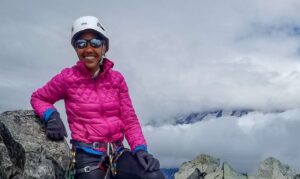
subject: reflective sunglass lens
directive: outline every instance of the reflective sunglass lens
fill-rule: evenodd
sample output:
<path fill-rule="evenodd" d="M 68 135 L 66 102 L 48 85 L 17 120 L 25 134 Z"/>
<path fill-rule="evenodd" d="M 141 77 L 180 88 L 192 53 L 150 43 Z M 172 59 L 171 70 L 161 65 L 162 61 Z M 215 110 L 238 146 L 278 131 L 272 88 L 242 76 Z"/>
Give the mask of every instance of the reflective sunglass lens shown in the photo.
<path fill-rule="evenodd" d="M 102 41 L 98 39 L 84 40 L 86 39 L 80 39 L 75 42 L 75 47 L 81 49 L 85 48 L 86 46 L 87 48 L 87 43 L 88 43 L 94 48 L 98 48 L 102 45 Z"/>
<path fill-rule="evenodd" d="M 81 49 L 86 47 L 87 45 L 87 41 L 85 40 L 79 39 L 81 40 L 77 40 L 75 43 L 75 45 L 76 47 Z"/>
<path fill-rule="evenodd" d="M 90 45 L 95 48 L 99 48 L 102 44 L 102 41 L 98 39 L 91 39 L 90 41 Z"/>

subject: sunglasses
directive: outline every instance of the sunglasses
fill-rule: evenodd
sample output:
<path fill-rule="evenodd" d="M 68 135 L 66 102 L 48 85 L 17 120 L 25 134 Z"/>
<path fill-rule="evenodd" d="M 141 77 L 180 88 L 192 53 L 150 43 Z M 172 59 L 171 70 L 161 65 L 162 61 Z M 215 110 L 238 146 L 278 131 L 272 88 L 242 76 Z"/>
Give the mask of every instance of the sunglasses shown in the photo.
<path fill-rule="evenodd" d="M 88 43 L 94 48 L 99 48 L 103 43 L 104 45 L 104 41 L 101 41 L 103 40 L 92 38 L 94 39 L 87 40 L 83 39 L 79 39 L 75 41 L 74 46 L 77 48 L 82 49 L 87 47 Z"/>

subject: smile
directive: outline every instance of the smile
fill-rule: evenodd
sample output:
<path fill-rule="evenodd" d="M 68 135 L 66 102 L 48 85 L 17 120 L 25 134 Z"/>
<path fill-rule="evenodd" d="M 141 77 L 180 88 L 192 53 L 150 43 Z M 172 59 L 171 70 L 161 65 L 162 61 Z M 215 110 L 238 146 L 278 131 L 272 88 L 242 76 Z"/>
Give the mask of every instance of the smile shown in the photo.
<path fill-rule="evenodd" d="M 85 56 L 84 59 L 89 60 L 91 60 L 95 58 L 95 56 Z"/>

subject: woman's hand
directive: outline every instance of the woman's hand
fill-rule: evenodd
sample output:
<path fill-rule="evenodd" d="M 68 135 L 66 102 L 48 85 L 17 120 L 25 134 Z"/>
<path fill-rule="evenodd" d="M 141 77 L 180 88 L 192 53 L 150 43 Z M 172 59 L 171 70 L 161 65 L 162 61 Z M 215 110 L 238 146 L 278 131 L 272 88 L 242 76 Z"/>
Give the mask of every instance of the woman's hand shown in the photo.
<path fill-rule="evenodd" d="M 135 153 L 137 154 L 135 154 L 138 160 L 141 165 L 146 171 L 150 171 L 150 172 L 154 171 L 159 170 L 160 166 L 160 165 L 159 161 L 150 154 L 149 153 L 142 150 L 140 150 Z"/>
<path fill-rule="evenodd" d="M 60 117 L 59 113 L 55 111 L 50 117 L 46 124 L 46 134 L 49 139 L 57 141 L 62 140 L 65 138 L 63 137 L 67 137 L 67 133 L 64 125 Z"/>

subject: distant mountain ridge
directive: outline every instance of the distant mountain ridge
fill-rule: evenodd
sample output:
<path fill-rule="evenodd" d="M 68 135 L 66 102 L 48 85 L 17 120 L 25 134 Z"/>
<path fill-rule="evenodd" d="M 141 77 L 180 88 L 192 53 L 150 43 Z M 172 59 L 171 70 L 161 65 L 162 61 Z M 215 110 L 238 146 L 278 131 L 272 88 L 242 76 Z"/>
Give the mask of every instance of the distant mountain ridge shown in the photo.
<path fill-rule="evenodd" d="M 182 114 L 178 115 L 171 119 L 156 121 L 153 120 L 146 124 L 146 125 L 157 126 L 168 124 L 174 125 L 191 124 L 195 123 L 200 121 L 207 120 L 214 118 L 219 118 L 228 116 L 241 117 L 250 113 L 251 112 L 255 111 L 254 110 L 248 109 L 242 109 L 228 110 L 224 110 L 220 109 L 218 110 L 203 111 L 198 112 L 194 112 L 187 114 Z"/>
<path fill-rule="evenodd" d="M 165 125 L 167 124 L 176 125 L 191 124 L 202 121 L 206 121 L 211 119 L 215 119 L 225 117 L 237 117 L 237 118 L 245 116 L 253 112 L 272 113 L 276 113 L 285 112 L 282 110 L 270 111 L 266 112 L 257 110 L 249 109 L 241 109 L 227 110 L 220 109 L 216 110 L 204 111 L 197 112 L 193 112 L 188 114 L 182 114 L 178 115 L 171 119 L 162 120 L 158 121 L 151 121 L 145 125 L 158 126 Z"/>
<path fill-rule="evenodd" d="M 222 110 L 208 111 L 202 112 L 192 113 L 186 116 L 182 116 L 177 118 L 175 118 L 175 125 L 180 124 L 189 124 L 197 122 L 204 120 L 208 120 L 212 118 L 217 118 L 229 116 L 240 117 L 244 116 L 253 111 L 254 110 L 247 110 L 243 109 L 241 110 L 236 110 L 228 111 Z"/>

